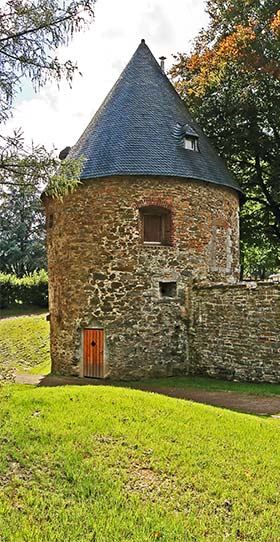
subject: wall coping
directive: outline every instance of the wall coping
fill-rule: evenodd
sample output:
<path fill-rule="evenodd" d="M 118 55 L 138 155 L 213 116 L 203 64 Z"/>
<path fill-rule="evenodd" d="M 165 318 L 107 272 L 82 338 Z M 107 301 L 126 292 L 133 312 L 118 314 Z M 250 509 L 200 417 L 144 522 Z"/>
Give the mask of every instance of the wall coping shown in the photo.
<path fill-rule="evenodd" d="M 202 283 L 193 284 L 193 288 L 197 290 L 204 289 L 213 289 L 215 288 L 220 289 L 233 288 L 255 289 L 259 286 L 272 287 L 280 288 L 280 279 L 273 280 L 249 281 L 242 281 L 234 283 L 219 282 L 217 283 Z"/>

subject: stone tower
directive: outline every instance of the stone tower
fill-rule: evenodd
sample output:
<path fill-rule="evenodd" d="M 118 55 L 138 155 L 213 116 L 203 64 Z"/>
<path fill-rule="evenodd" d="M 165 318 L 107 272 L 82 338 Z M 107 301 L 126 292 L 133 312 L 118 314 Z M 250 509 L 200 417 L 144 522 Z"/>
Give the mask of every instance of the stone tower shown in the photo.
<path fill-rule="evenodd" d="M 187 374 L 189 365 L 188 326 L 189 288 L 192 281 L 212 281 L 235 282 L 239 273 L 239 247 L 238 218 L 240 189 L 190 114 L 143 40 L 134 55 L 77 143 L 68 156 L 75 158 L 82 155 L 86 158 L 79 187 L 62 201 L 45 197 L 48 247 L 52 369 L 54 373 L 94 377 L 133 378 Z"/>

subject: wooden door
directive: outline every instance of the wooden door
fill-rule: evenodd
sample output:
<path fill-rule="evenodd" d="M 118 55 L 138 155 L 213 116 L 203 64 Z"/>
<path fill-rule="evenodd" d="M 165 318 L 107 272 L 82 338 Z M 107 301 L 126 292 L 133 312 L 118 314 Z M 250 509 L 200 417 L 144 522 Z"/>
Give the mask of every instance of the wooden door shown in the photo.
<path fill-rule="evenodd" d="M 83 372 L 85 377 L 100 378 L 104 378 L 104 350 L 103 346 L 104 342 L 104 334 L 103 330 L 99 329 L 84 329 L 83 344 L 83 365 L 84 369 Z"/>

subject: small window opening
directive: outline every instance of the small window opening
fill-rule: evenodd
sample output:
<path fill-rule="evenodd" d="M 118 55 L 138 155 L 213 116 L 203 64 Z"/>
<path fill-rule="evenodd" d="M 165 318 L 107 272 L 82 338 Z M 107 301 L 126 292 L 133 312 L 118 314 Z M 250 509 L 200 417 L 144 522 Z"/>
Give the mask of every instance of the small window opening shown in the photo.
<path fill-rule="evenodd" d="M 52 228 L 53 226 L 54 218 L 53 214 L 51 214 L 49 215 L 48 224 L 48 228 Z"/>
<path fill-rule="evenodd" d="M 141 213 L 143 228 L 143 240 L 145 244 L 149 244 L 170 245 L 171 227 L 171 215 L 170 211 L 160 207 L 149 207 L 141 209 Z"/>
<path fill-rule="evenodd" d="M 199 151 L 198 144 L 198 139 L 195 137 L 187 135 L 187 136 L 184 137 L 184 148 L 188 150 L 196 151 L 197 152 Z"/>
<path fill-rule="evenodd" d="M 161 297 L 165 298 L 166 297 L 176 297 L 177 289 L 177 287 L 176 282 L 159 282 L 159 288 Z"/>

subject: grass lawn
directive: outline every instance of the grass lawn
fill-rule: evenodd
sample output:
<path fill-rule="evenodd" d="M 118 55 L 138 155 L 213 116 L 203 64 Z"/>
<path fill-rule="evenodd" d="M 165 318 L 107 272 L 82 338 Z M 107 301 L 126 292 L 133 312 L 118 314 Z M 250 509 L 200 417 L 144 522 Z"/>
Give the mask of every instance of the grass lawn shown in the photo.
<path fill-rule="evenodd" d="M 280 396 L 280 384 L 270 384 L 262 383 L 264 384 L 247 383 L 218 380 L 211 378 L 195 376 L 187 376 L 185 377 L 175 377 L 155 379 L 144 380 L 140 383 L 148 388 L 153 386 L 162 387 L 168 387 L 200 389 L 211 391 L 229 391 L 241 393 L 271 396 Z M 135 383 L 133 383 L 133 387 L 135 387 Z"/>
<path fill-rule="evenodd" d="M 9 370 L 14 369 L 21 371 L 37 372 L 37 374 L 47 374 L 50 370 L 49 335 L 49 325 L 45 315 L 39 315 L 25 316 L 0 320 L 0 340 L 1 344 L 0 351 L 0 373 L 5 375 Z"/>
<path fill-rule="evenodd" d="M 16 385 L 2 387 L 0 417 L 0 534 L 1 542 L 152 542 L 156 540 L 163 542 L 237 542 L 280 542 L 280 420 L 259 418 L 124 388 L 94 387 L 36 388 Z"/>

